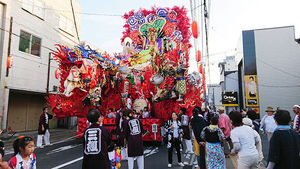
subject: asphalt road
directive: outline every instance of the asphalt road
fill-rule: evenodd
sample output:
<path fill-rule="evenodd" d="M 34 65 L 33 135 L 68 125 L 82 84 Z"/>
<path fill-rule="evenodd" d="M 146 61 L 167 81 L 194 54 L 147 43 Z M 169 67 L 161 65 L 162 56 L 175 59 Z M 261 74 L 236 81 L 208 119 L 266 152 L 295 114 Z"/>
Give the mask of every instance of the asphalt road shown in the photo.
<path fill-rule="evenodd" d="M 82 140 L 76 139 L 72 139 L 66 141 L 42 148 L 43 149 L 37 148 L 35 149 L 35 153 L 37 157 L 37 168 L 40 169 L 60 169 L 58 168 L 67 169 L 81 169 L 82 161 Z M 168 165 L 167 156 L 167 150 L 165 145 L 158 146 L 152 143 L 146 143 L 144 148 L 145 164 L 145 169 L 167 169 L 167 163 Z M 177 158 L 174 150 L 173 157 L 173 167 L 171 168 L 178 169 L 189 169 L 194 168 L 191 166 L 181 167 L 177 165 Z M 233 169 L 230 158 L 227 161 L 227 169 Z M 121 168 L 127 169 L 127 161 L 122 161 Z M 6 154 L 3 160 L 7 161 L 13 154 Z M 191 156 L 187 158 L 185 153 L 183 155 L 184 161 L 188 162 Z M 137 168 L 137 166 L 134 167 Z"/>

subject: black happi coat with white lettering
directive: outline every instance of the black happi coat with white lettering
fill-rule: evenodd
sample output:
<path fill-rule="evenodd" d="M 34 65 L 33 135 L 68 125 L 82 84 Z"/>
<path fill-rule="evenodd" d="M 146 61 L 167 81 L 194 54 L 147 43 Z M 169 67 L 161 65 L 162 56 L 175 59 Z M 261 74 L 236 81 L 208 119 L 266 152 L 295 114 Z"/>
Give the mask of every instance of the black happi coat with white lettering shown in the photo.
<path fill-rule="evenodd" d="M 84 150 L 83 154 L 84 154 L 82 166 L 82 169 L 110 169 L 110 163 L 108 155 L 108 145 L 110 145 L 111 141 L 111 136 L 110 132 L 107 128 L 103 126 L 99 126 L 98 124 L 93 124 L 85 130 L 84 135 Z"/>
<path fill-rule="evenodd" d="M 131 157 L 142 156 L 144 151 L 143 146 L 142 136 L 144 131 L 143 126 L 140 120 L 138 119 L 132 119 L 130 120 L 129 120 L 127 125 L 125 129 L 125 136 L 127 141 L 128 147 L 128 157 Z"/>
<path fill-rule="evenodd" d="M 179 121 L 181 121 L 183 132 L 183 139 L 191 140 L 189 139 L 191 139 L 190 135 L 189 120 L 189 116 L 185 115 L 182 115 L 180 119 L 182 119 Z"/>

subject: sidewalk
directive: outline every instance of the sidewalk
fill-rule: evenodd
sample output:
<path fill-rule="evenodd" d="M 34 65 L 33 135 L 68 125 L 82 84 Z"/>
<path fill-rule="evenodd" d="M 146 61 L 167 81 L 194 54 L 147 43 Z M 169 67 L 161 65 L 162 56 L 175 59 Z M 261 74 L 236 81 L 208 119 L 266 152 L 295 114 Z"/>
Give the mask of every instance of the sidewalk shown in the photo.
<path fill-rule="evenodd" d="M 36 144 L 36 142 L 38 133 L 36 132 L 38 131 L 27 131 L 25 132 L 17 132 L 13 137 L 9 137 L 10 135 L 6 133 L 4 133 L 0 136 L 0 140 L 1 140 L 4 142 L 6 154 L 12 153 L 13 151 L 13 144 L 14 140 L 20 136 L 28 136 L 32 137 L 35 141 Z M 75 138 L 76 133 L 76 129 L 61 129 L 58 128 L 54 129 L 50 129 L 50 140 L 51 144 L 59 142 L 64 141 Z"/>

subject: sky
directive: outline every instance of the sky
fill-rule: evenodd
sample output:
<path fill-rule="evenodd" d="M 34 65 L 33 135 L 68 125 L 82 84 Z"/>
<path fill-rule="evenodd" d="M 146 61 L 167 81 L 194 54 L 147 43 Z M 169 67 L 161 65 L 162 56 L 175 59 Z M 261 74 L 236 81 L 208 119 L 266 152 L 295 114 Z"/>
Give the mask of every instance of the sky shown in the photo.
<path fill-rule="evenodd" d="M 227 56 L 235 55 L 235 49 L 238 45 L 238 41 L 243 30 L 259 29 L 295 25 L 295 37 L 300 39 L 300 13 L 299 8 L 300 4 L 300 0 L 218 0 L 210 0 L 209 19 L 209 43 L 210 65 L 210 83 L 215 84 L 219 83 L 219 72 L 218 63 L 222 61 Z M 100 0 L 77 0 L 80 4 L 82 8 L 82 13 L 110 14 L 115 16 L 89 15 L 83 14 L 81 17 L 81 25 L 80 36 L 82 41 L 86 41 L 92 44 L 101 50 L 111 53 L 117 52 L 121 52 L 122 48 L 120 38 L 122 37 L 123 27 L 125 20 L 120 16 L 133 9 L 137 10 L 141 8 L 149 9 L 153 6 L 160 7 L 184 6 L 190 10 L 190 0 Z M 189 72 L 197 70 L 194 49 L 191 49 L 190 58 L 190 67 Z M 194 44 L 194 39 L 190 38 L 192 45 Z M 192 0 L 200 4 L 200 0 Z M 201 43 L 201 41 L 198 37 L 198 42 Z M 191 16 L 190 11 L 188 15 Z"/>

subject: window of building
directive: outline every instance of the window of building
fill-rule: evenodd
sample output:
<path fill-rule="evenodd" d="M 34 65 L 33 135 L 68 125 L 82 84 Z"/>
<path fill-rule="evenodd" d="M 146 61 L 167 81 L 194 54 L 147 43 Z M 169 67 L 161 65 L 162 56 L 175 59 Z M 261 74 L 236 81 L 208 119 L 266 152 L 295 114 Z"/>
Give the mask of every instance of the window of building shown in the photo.
<path fill-rule="evenodd" d="M 72 35 L 73 35 L 74 28 L 74 24 L 71 19 L 69 19 L 66 17 L 62 15 L 60 15 L 59 22 L 59 28 L 64 31 Z"/>
<path fill-rule="evenodd" d="M 42 19 L 44 19 L 45 12 L 43 11 L 45 11 L 44 7 L 44 3 L 40 0 L 22 0 L 22 8 L 27 11 Z"/>
<path fill-rule="evenodd" d="M 19 51 L 20 51 L 31 54 L 36 56 L 40 56 L 41 46 L 41 38 L 38 37 L 26 32 L 21 30 L 20 34 L 19 47 Z"/>

